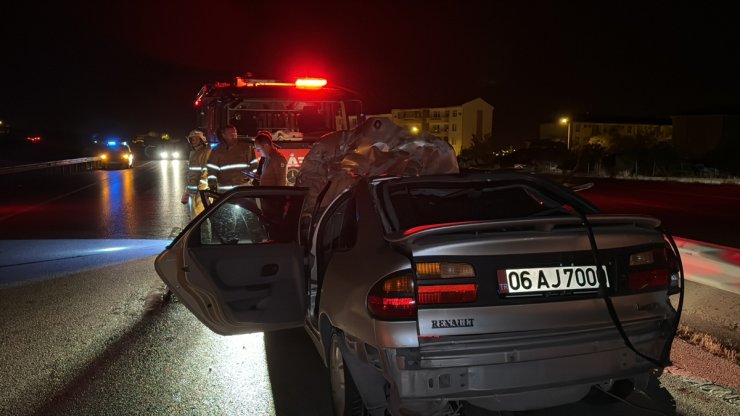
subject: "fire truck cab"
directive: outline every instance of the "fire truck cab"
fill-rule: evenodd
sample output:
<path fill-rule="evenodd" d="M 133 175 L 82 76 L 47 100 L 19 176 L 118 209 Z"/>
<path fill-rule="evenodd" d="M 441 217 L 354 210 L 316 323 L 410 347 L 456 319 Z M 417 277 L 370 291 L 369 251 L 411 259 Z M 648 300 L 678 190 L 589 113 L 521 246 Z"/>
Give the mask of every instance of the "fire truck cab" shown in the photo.
<path fill-rule="evenodd" d="M 329 85 L 325 79 L 315 78 L 300 78 L 292 82 L 236 77 L 231 83 L 219 82 L 203 86 L 195 99 L 197 127 L 205 132 L 211 145 L 219 142 L 218 132 L 223 125 L 230 124 L 236 126 L 239 140 L 251 142 L 259 131 L 270 131 L 276 146 L 288 162 L 288 183 L 293 184 L 304 157 L 319 138 L 332 131 L 353 129 L 363 119 L 362 104 L 356 92 L 334 85 Z"/>

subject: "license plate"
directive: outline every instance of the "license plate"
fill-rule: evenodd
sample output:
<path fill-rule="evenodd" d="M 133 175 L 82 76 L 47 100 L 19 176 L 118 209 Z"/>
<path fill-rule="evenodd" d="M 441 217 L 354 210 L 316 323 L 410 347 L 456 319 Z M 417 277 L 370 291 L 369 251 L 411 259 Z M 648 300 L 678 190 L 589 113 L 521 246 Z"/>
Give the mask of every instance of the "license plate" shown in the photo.
<path fill-rule="evenodd" d="M 599 287 L 596 266 L 570 266 L 567 267 L 527 268 L 499 270 L 498 274 L 499 294 L 520 294 L 588 290 L 593 290 Z M 602 266 L 604 273 L 607 278 L 607 287 L 609 286 L 606 266 Z"/>

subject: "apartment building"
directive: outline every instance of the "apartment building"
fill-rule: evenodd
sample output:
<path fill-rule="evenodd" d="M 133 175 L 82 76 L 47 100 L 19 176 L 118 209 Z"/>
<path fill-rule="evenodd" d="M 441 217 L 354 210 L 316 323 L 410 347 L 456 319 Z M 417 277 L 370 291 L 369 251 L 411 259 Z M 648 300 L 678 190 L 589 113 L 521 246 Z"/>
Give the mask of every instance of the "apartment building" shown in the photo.
<path fill-rule="evenodd" d="M 564 118 L 554 121 L 540 124 L 540 139 L 557 140 L 567 144 L 572 149 L 577 149 L 588 143 L 589 139 L 596 136 L 605 135 L 617 137 L 649 137 L 661 140 L 667 140 L 672 138 L 673 127 L 670 119 L 650 119 L 614 118 L 587 116 L 588 117 Z"/>
<path fill-rule="evenodd" d="M 459 156 L 462 149 L 470 146 L 473 136 L 483 137 L 491 134 L 493 122 L 493 113 L 494 107 L 479 97 L 472 100 L 456 106 L 442 107 L 394 109 L 388 114 L 379 114 L 374 116 L 390 118 L 397 124 L 413 131 L 426 131 L 448 142 Z"/>

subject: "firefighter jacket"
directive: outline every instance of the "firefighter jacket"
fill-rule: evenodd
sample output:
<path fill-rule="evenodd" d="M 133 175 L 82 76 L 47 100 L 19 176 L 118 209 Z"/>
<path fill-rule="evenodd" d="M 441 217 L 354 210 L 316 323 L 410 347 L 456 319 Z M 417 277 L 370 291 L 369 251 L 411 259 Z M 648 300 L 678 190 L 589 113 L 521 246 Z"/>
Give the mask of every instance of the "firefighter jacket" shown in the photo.
<path fill-rule="evenodd" d="M 262 171 L 260 177 L 260 186 L 287 186 L 287 162 L 284 156 L 274 149 L 269 157 L 265 157 L 265 161 L 262 167 Z"/>
<path fill-rule="evenodd" d="M 210 189 L 220 192 L 224 192 L 232 189 L 237 186 L 246 184 L 248 177 L 241 172 L 247 170 L 253 158 L 253 145 L 239 142 L 229 147 L 223 142 L 211 151 L 207 164 L 208 174 L 208 184 Z"/>
<path fill-rule="evenodd" d="M 187 187 L 187 191 L 190 193 L 196 193 L 200 190 L 208 189 L 207 168 L 207 163 L 210 153 L 210 149 L 206 144 L 190 152 L 188 164 L 188 169 L 186 177 Z"/>

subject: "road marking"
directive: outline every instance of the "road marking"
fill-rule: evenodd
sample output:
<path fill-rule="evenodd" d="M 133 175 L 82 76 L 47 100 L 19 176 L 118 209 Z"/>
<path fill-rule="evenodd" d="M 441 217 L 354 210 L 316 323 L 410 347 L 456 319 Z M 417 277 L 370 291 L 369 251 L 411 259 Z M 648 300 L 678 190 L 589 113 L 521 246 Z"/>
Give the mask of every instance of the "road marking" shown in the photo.
<path fill-rule="evenodd" d="M 716 384 L 704 379 L 693 377 L 674 374 L 678 380 L 706 394 L 717 398 L 734 407 L 740 408 L 740 394 L 732 389 L 727 387 Z"/>

